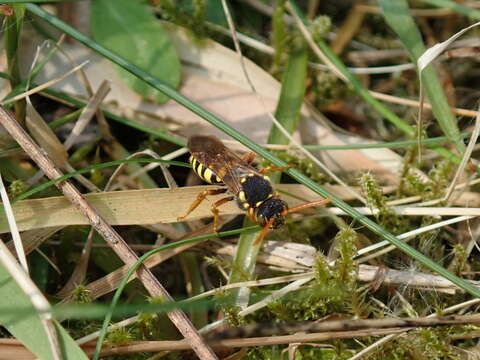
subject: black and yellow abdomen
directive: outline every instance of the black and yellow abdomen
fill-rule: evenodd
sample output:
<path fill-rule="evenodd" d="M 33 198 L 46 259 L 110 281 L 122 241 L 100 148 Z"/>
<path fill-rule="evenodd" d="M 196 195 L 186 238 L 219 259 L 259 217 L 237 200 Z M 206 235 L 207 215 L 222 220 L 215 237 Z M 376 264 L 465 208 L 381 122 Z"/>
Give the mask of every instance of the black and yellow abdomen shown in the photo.
<path fill-rule="evenodd" d="M 189 161 L 192 167 L 192 168 L 198 176 L 206 182 L 210 184 L 223 184 L 223 183 L 222 179 L 215 174 L 211 169 L 204 165 L 199 162 L 194 156 L 190 156 Z"/>

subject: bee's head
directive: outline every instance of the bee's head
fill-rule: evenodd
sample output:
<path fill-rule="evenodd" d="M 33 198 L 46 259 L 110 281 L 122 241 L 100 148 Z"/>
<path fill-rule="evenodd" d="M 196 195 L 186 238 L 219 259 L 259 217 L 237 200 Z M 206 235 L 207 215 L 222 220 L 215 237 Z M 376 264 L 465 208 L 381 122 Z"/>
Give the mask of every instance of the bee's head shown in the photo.
<path fill-rule="evenodd" d="M 264 226 L 273 219 L 272 223 L 271 228 L 275 229 L 281 226 L 285 223 L 285 216 L 288 211 L 288 207 L 285 201 L 277 198 L 271 198 L 264 201 L 256 210 L 255 214 L 257 221 L 259 225 Z"/>

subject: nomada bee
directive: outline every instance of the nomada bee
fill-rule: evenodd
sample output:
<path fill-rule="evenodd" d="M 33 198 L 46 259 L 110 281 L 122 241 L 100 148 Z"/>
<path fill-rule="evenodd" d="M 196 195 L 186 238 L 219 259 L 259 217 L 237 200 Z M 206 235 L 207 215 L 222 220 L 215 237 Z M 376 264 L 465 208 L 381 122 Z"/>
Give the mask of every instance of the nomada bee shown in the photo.
<path fill-rule="evenodd" d="M 266 173 L 273 171 L 280 171 L 286 168 L 273 166 L 258 170 L 252 166 L 255 157 L 255 153 L 248 153 L 244 157 L 240 157 L 228 148 L 216 136 L 196 135 L 189 138 L 188 145 L 191 154 L 189 161 L 195 173 L 207 183 L 218 185 L 223 187 L 201 191 L 184 216 L 178 218 L 178 221 L 182 221 L 192 212 L 196 209 L 207 196 L 225 193 L 231 194 L 217 201 L 210 206 L 214 219 L 214 231 L 218 232 L 219 214 L 218 207 L 230 201 L 236 201 L 240 209 L 244 210 L 251 219 L 263 227 L 262 231 L 255 241 L 254 245 L 262 241 L 269 230 L 278 228 L 284 224 L 286 215 L 306 208 L 317 206 L 330 202 L 329 198 L 309 203 L 290 209 L 287 204 L 274 189 L 270 180 Z"/>

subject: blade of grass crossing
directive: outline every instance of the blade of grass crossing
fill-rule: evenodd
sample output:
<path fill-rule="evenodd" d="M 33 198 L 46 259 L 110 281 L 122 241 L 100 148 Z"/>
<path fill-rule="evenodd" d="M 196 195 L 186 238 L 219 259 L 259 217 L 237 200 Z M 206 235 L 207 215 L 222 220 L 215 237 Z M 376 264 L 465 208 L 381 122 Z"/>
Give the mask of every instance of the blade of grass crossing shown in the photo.
<path fill-rule="evenodd" d="M 419 1 L 439 8 L 446 9 L 450 9 L 460 14 L 476 20 L 480 20 L 480 10 L 479 10 L 465 6 L 450 0 L 419 0 Z"/>
<path fill-rule="evenodd" d="M 19 309 L 17 314 L 14 310 L 8 313 L 4 313 L 0 315 L 0 322 L 13 336 L 19 340 L 40 359 L 52 359 L 53 357 L 47 336 L 41 320 L 31 302 L 30 297 L 23 292 L 3 266 L 0 266 L 0 284 L 2 284 L 0 290 L 2 294 L 0 298 L 0 308 L 4 308 Z M 61 325 L 56 324 L 57 336 L 62 347 L 62 353 L 65 359 L 89 359 L 80 348 Z M 27 316 L 22 316 L 29 311 L 32 315 Z"/>
<path fill-rule="evenodd" d="M 216 116 L 189 99 L 145 72 L 128 63 L 123 59 L 93 41 L 34 4 L 27 4 L 27 9 L 49 23 L 110 60 L 128 70 L 191 111 L 201 117 L 251 150 L 277 166 L 287 166 L 288 164 L 264 149 L 258 144 L 245 136 Z M 431 270 L 438 273 L 472 295 L 480 298 L 480 289 L 470 284 L 446 270 L 384 229 L 374 222 L 354 209 L 342 200 L 338 198 L 310 179 L 294 169 L 289 169 L 285 171 L 296 180 L 322 196 L 332 198 L 332 204 L 338 207 L 375 233 L 387 240 Z"/>
<path fill-rule="evenodd" d="M 418 59 L 426 50 L 420 33 L 412 17 L 406 0 L 397 0 L 393 1 L 387 0 L 379 0 L 379 3 L 384 13 L 385 19 L 389 26 L 393 29 L 400 39 L 409 53 L 415 64 Z M 422 72 L 422 80 L 428 97 L 432 106 L 432 111 L 439 125 L 444 133 L 455 145 L 458 152 L 462 154 L 466 147 L 460 137 L 460 133 L 454 116 L 447 101 L 447 99 L 437 75 L 434 67 L 430 65 Z"/>

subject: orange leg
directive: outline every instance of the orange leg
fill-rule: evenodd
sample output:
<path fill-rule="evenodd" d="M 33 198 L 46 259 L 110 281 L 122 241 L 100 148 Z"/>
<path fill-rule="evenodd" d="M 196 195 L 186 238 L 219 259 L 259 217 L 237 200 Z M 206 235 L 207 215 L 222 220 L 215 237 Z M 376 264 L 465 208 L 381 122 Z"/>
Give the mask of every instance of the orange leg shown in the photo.
<path fill-rule="evenodd" d="M 177 218 L 177 221 L 181 221 L 183 220 L 200 205 L 205 198 L 210 195 L 216 195 L 224 193 L 228 190 L 226 189 L 220 188 L 222 189 L 215 189 L 202 191 L 197 197 L 196 199 L 191 205 L 186 214 Z"/>
<path fill-rule="evenodd" d="M 256 154 L 252 152 L 248 152 L 250 153 L 246 153 L 242 158 L 242 161 L 248 164 L 249 165 L 251 165 L 255 159 L 256 158 Z"/>
<path fill-rule="evenodd" d="M 301 211 L 301 210 L 313 207 L 324 205 L 330 202 L 331 202 L 331 198 L 326 198 L 324 199 L 319 201 L 307 203 L 287 210 L 281 214 L 285 216 L 290 213 Z M 262 242 L 265 237 L 272 226 L 274 220 L 273 218 L 269 220 L 269 221 L 263 228 L 260 233 L 256 240 L 253 243 L 254 246 L 257 245 Z"/>
<path fill-rule="evenodd" d="M 252 245 L 255 246 L 262 242 L 265 237 L 270 229 L 274 221 L 273 217 L 269 222 L 267 222 L 261 231 L 259 235 L 255 240 Z"/>
<path fill-rule="evenodd" d="M 331 202 L 332 199 L 330 198 L 326 198 L 319 201 L 307 203 L 287 210 L 285 214 L 284 215 L 291 213 L 300 211 L 307 208 L 315 207 L 327 204 L 327 203 Z"/>
<path fill-rule="evenodd" d="M 211 211 L 213 214 L 214 220 L 214 224 L 213 228 L 215 233 L 219 232 L 218 231 L 219 217 L 219 212 L 218 207 L 230 201 L 232 201 L 236 198 L 233 196 L 228 196 L 230 197 L 223 198 L 214 203 L 211 207 Z"/>
<path fill-rule="evenodd" d="M 269 166 L 265 168 L 260 170 L 261 175 L 262 174 L 266 174 L 270 172 L 281 171 L 283 171 L 289 168 L 294 167 L 290 165 L 282 167 L 273 166 Z"/>

